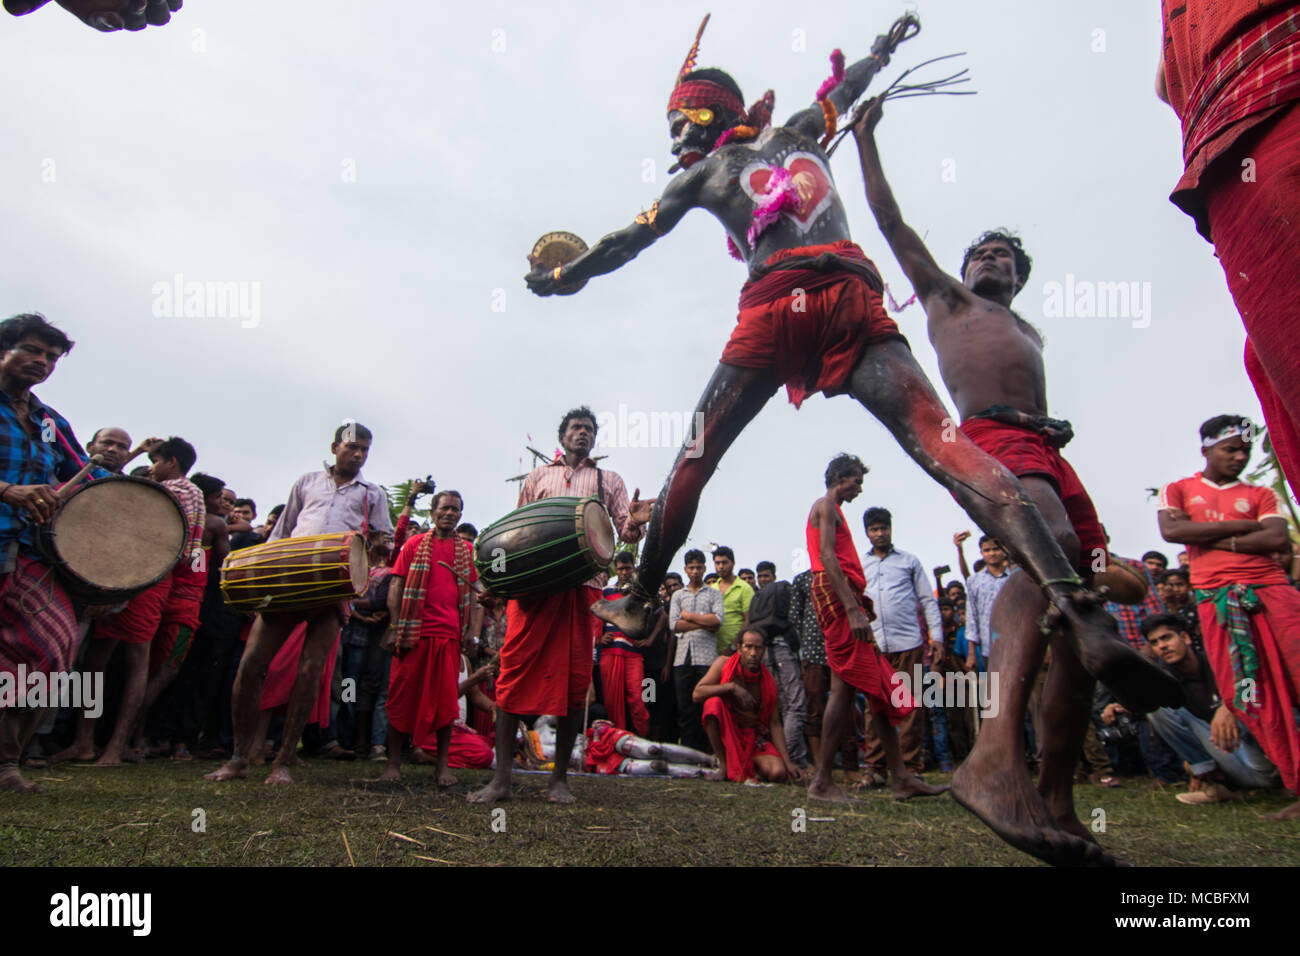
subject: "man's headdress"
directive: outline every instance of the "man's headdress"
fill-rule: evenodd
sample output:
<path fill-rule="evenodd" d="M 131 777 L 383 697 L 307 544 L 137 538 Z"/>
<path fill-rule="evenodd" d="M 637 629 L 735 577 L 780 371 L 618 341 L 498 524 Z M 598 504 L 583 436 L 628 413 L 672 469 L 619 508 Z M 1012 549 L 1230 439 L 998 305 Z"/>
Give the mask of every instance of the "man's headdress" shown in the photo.
<path fill-rule="evenodd" d="M 711 15 L 705 14 L 696 36 L 679 72 L 668 105 L 668 112 L 675 110 L 694 110 L 718 106 L 726 109 L 739 116 L 744 116 L 746 112 L 742 101 L 734 92 L 717 83 L 701 79 L 685 79 L 695 68 L 701 39 Z"/>

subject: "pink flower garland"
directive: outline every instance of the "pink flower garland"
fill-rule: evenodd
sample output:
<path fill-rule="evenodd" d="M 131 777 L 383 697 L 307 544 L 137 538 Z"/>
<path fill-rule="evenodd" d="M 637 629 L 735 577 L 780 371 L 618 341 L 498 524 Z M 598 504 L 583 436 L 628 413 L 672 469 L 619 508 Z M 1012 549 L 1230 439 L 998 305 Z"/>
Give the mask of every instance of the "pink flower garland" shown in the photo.
<path fill-rule="evenodd" d="M 840 49 L 836 49 L 831 53 L 832 74 L 818 89 L 815 99 L 822 100 L 843 81 L 845 74 L 845 57 Z"/>
<path fill-rule="evenodd" d="M 759 236 L 787 210 L 797 211 L 802 201 L 796 185 L 788 169 L 783 166 L 772 167 L 767 191 L 756 206 L 746 238 L 751 248 Z"/>

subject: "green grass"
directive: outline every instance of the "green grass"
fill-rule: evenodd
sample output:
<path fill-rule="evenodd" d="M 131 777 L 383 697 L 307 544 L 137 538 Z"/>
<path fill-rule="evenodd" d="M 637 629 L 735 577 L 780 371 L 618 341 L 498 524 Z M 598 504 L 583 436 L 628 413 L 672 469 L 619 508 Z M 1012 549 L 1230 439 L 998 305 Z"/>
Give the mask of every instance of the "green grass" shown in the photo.
<path fill-rule="evenodd" d="M 477 865 L 1038 865 L 1035 860 L 1008 847 L 948 796 L 899 804 L 880 791 L 869 792 L 853 810 L 807 801 L 802 787 L 757 788 L 711 782 L 579 777 L 572 782 L 578 805 L 554 808 L 543 801 L 544 776 L 516 776 L 516 800 L 504 805 L 505 832 L 494 832 L 492 808 L 468 805 L 464 794 L 489 779 L 487 771 L 459 771 L 460 785 L 441 794 L 431 785 L 431 767 L 406 766 L 402 784 L 375 784 L 383 765 L 366 761 L 349 764 L 318 761 L 295 772 L 295 786 L 275 789 L 262 785 L 264 770 L 247 781 L 208 784 L 200 776 L 217 762 L 198 760 L 183 766 L 162 761 L 118 769 L 66 766 L 28 774 L 49 789 L 37 797 L 0 792 L 0 864 L 36 866 L 156 865 L 349 866 L 348 846 L 356 865 Z M 1106 811 L 1106 831 L 1097 835 L 1107 849 L 1136 865 L 1300 865 L 1300 825 L 1259 820 L 1257 814 L 1291 802 L 1279 793 L 1219 806 L 1188 807 L 1131 779 L 1120 790 L 1081 785 L 1075 791 L 1080 818 L 1090 823 L 1095 807 Z M 793 809 L 807 810 L 806 832 L 792 832 Z M 193 831 L 194 809 L 205 810 L 206 832 Z"/>

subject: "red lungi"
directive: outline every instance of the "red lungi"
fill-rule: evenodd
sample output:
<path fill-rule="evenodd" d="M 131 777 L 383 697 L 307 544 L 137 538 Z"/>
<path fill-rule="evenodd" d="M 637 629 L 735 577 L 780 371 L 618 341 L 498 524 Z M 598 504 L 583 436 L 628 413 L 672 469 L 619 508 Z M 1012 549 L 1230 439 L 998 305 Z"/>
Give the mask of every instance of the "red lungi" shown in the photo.
<path fill-rule="evenodd" d="M 1230 655 L 1230 639 L 1226 629 L 1218 624 L 1214 602 L 1201 602 L 1198 608 L 1204 647 L 1222 699 L 1250 730 L 1268 757 L 1277 767 L 1285 786 L 1293 792 L 1300 792 L 1300 731 L 1297 727 L 1296 707 L 1300 705 L 1300 594 L 1287 584 L 1254 587 L 1261 608 L 1248 616 L 1258 660 L 1256 696 L 1257 706 L 1243 712 L 1234 705 L 1234 678 Z"/>
<path fill-rule="evenodd" d="M 557 594 L 512 600 L 507 605 L 507 628 L 500 654 L 500 671 L 496 683 L 496 702 L 504 712 L 517 715 L 564 715 L 583 706 L 591 680 L 594 643 L 602 622 L 589 612 L 590 606 L 603 598 L 600 590 L 585 586 L 579 586 Z"/>
<path fill-rule="evenodd" d="M 260 710 L 270 710 L 286 707 L 298 676 L 301 655 L 307 631 L 307 623 L 300 623 L 293 630 L 271 662 L 262 689 Z M 326 727 L 329 723 L 332 676 L 339 649 L 339 641 L 337 637 L 332 643 L 321 673 L 318 695 L 307 722 Z"/>
<path fill-rule="evenodd" d="M 894 670 L 884 658 L 873 641 L 859 641 L 852 636 L 846 612 L 835 593 L 825 572 L 814 571 L 811 589 L 817 621 L 825 637 L 825 648 L 828 665 L 840 679 L 865 695 L 873 713 L 884 716 L 891 725 L 899 725 L 916 707 L 915 702 L 905 686 L 899 683 Z"/>
<path fill-rule="evenodd" d="M 448 758 L 448 767 L 459 769 L 482 769 L 490 766 L 494 755 L 491 739 L 457 721 L 453 723 Z M 420 747 L 433 757 L 437 755 L 436 735 L 431 733 L 425 740 L 415 740 L 414 745 Z"/>
<path fill-rule="evenodd" d="M 1037 432 L 990 419 L 976 418 L 962 422 L 961 430 L 981 449 L 1001 463 L 1016 477 L 1034 476 L 1048 479 L 1054 486 L 1080 542 L 1080 567 L 1090 566 L 1096 554 L 1106 554 L 1108 550 L 1107 540 L 1093 503 L 1077 474 L 1056 448 L 1050 446 Z"/>
<path fill-rule="evenodd" d="M 1291 105 L 1274 120 L 1247 133 L 1207 171 L 1202 183 L 1212 238 L 1232 295 L 1248 334 L 1245 350 L 1245 365 L 1261 404 L 1272 441 L 1288 479 L 1300 484 L 1300 336 L 1296 336 L 1296 318 L 1300 313 L 1300 175 L 1300 106 Z M 1254 159 L 1254 180 L 1242 182 L 1242 160 Z"/>
<path fill-rule="evenodd" d="M 393 658 L 386 706 L 389 724 L 401 733 L 411 735 L 414 746 L 426 749 L 436 749 L 436 731 L 453 723 L 459 718 L 459 678 L 461 651 L 459 638 L 454 633 L 449 635 L 421 636 L 409 650 Z"/>
<path fill-rule="evenodd" d="M 14 572 L 0 577 L 0 672 L 16 675 L 18 666 L 24 665 L 28 673 L 51 673 L 65 671 L 72 665 L 76 650 L 78 630 L 73 603 L 49 566 L 19 554 Z M 42 607 L 42 612 L 33 616 L 32 609 Z"/>
<path fill-rule="evenodd" d="M 142 644 L 152 641 L 161 624 L 173 583 L 173 576 L 169 574 L 158 583 L 130 599 L 122 611 L 99 619 L 94 627 L 94 638 L 99 639 L 110 639 L 135 644 Z"/>
<path fill-rule="evenodd" d="M 637 734 L 643 736 L 648 732 L 649 714 L 642 697 L 644 673 L 644 660 L 640 654 L 615 645 L 602 648 L 600 660 L 604 705 L 611 723 L 617 728 L 627 729 L 630 721 Z"/>
<path fill-rule="evenodd" d="M 724 745 L 728 780 L 739 781 L 754 778 L 755 774 L 753 763 L 755 757 L 761 755 L 779 756 L 779 752 L 769 740 L 757 741 L 757 727 L 743 728 L 738 725 L 730 708 L 722 697 L 715 696 L 707 699 L 703 706 L 703 720 L 711 716 L 718 720 L 720 734 Z"/>
<path fill-rule="evenodd" d="M 798 408 L 807 396 L 821 390 L 829 397 L 846 391 L 849 378 L 867 347 L 892 338 L 906 341 L 885 311 L 882 298 L 861 275 L 840 270 L 799 270 L 775 270 L 742 290 L 737 324 L 721 356 L 721 363 L 749 368 L 774 369 L 779 380 L 786 385 L 789 400 Z M 765 261 L 767 265 L 793 257 L 814 256 L 826 253 L 870 263 L 860 248 L 850 241 L 780 250 Z"/>

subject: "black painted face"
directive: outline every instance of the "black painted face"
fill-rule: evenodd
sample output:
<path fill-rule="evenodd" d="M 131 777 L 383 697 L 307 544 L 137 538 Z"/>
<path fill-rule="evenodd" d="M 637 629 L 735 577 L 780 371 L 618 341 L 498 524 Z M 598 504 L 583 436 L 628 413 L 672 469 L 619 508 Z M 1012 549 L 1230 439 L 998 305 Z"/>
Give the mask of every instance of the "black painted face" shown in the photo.
<path fill-rule="evenodd" d="M 682 110 L 673 110 L 667 115 L 673 142 L 671 152 L 677 159 L 682 169 L 686 169 L 705 158 L 713 148 L 722 133 L 723 117 L 715 110 L 691 110 L 694 119 Z M 706 113 L 707 117 L 699 114 Z"/>

